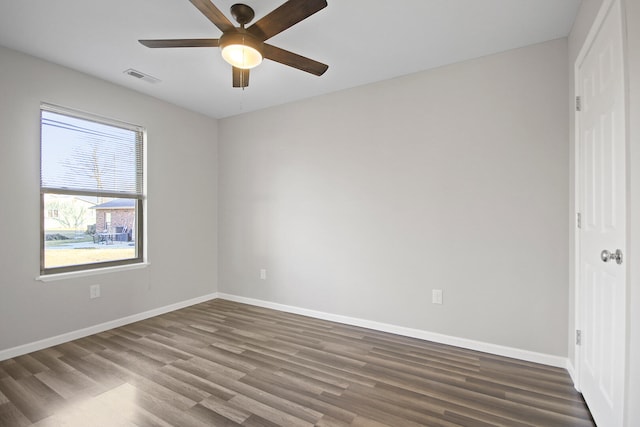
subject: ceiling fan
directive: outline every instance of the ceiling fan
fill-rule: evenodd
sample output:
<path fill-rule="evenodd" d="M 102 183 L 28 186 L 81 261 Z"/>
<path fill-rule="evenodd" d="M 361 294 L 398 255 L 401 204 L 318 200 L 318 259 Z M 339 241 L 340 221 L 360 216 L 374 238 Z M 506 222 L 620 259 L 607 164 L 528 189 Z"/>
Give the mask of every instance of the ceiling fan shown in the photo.
<path fill-rule="evenodd" d="M 327 6 L 326 0 L 289 0 L 247 28 L 244 27 L 254 18 L 255 14 L 252 8 L 244 4 L 234 4 L 231 8 L 231 14 L 240 26 L 236 27 L 210 0 L 189 0 L 194 6 L 222 31 L 222 36 L 218 39 L 183 39 L 139 40 L 144 46 L 151 48 L 200 47 L 220 47 L 224 59 L 232 65 L 233 87 L 239 87 L 243 88 L 249 86 L 249 70 L 260 64 L 264 58 L 319 76 L 328 69 L 328 65 L 319 62 L 266 43 L 265 41 L 314 14 Z"/>

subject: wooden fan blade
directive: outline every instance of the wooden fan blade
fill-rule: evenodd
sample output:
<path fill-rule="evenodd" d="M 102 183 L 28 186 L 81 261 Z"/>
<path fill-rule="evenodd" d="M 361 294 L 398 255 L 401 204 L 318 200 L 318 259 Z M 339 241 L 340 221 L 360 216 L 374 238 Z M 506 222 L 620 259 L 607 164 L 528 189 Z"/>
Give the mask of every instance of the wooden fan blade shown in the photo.
<path fill-rule="evenodd" d="M 263 41 L 268 39 L 285 30 L 319 11 L 327 6 L 326 0 L 289 0 L 250 26 L 246 30 Z"/>
<path fill-rule="evenodd" d="M 317 76 L 321 76 L 328 69 L 328 65 L 319 62 L 294 53 L 268 44 L 264 44 L 264 57 L 288 66 L 313 74 Z"/>
<path fill-rule="evenodd" d="M 217 27 L 224 33 L 235 29 L 233 23 L 209 0 L 188 0 L 204 15 Z"/>
<path fill-rule="evenodd" d="M 145 46 L 151 48 L 165 48 L 188 47 L 219 47 L 219 39 L 165 39 L 163 40 L 139 40 L 140 43 Z"/>
<path fill-rule="evenodd" d="M 233 69 L 233 87 L 238 87 L 243 88 L 249 86 L 249 75 L 250 69 L 241 69 L 236 67 L 232 67 Z"/>

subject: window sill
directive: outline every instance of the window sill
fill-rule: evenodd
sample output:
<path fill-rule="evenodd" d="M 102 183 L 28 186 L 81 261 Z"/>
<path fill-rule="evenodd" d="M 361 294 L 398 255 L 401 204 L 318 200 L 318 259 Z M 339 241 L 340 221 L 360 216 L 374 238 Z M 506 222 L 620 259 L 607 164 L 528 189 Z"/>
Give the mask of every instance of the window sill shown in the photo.
<path fill-rule="evenodd" d="M 37 276 L 35 279 L 39 281 L 46 282 L 70 279 L 81 277 L 91 276 L 130 270 L 140 269 L 148 267 L 151 263 L 146 262 L 110 267 L 99 268 L 87 270 L 53 274 Z"/>

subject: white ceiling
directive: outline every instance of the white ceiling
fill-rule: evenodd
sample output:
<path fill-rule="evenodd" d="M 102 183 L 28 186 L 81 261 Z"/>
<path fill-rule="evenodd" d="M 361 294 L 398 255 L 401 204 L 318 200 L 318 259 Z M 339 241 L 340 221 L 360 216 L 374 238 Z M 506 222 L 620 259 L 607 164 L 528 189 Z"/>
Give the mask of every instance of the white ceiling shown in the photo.
<path fill-rule="evenodd" d="M 244 90 L 231 87 L 231 67 L 223 61 L 217 48 L 150 49 L 138 44 L 137 39 L 172 38 L 218 38 L 221 32 L 187 0 L 0 0 L 0 44 L 81 71 L 215 118 L 221 118 L 416 72 L 460 61 L 566 36 L 570 30 L 581 0 L 328 0 L 328 7 L 271 39 L 269 43 L 328 64 L 330 69 L 322 76 L 318 77 L 267 60 L 251 72 L 250 86 Z M 245 0 L 255 11 L 257 20 L 281 4 L 284 0 Z M 130 67 L 162 80 L 155 84 L 141 81 L 122 73 Z M 215 4 L 234 22 L 229 13 L 230 6 L 239 0 L 214 0 Z"/>

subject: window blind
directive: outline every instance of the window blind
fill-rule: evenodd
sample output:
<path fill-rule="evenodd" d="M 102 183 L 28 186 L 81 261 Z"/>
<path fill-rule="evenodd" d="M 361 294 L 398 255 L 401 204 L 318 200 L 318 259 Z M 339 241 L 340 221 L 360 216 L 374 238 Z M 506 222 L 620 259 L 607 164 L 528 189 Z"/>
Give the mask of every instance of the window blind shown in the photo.
<path fill-rule="evenodd" d="M 54 107 L 43 105 L 41 111 L 41 189 L 45 192 L 70 192 L 109 197 L 142 198 L 143 192 L 143 129 L 139 127 L 95 118 L 81 113 L 71 115 L 65 110 L 64 114 L 56 111 Z"/>

